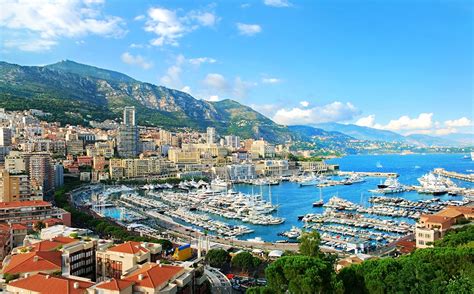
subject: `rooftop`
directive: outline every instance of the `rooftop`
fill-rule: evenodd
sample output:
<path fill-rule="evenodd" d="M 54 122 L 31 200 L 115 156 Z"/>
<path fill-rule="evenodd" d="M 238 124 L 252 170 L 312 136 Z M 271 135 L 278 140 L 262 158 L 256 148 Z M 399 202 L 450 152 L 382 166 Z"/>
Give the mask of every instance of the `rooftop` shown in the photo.
<path fill-rule="evenodd" d="M 49 202 L 40 200 L 34 200 L 30 201 L 20 201 L 4 202 L 0 202 L 0 209 L 5 208 L 27 207 L 30 206 L 51 206 L 53 205 Z"/>
<path fill-rule="evenodd" d="M 140 242 L 130 241 L 123 243 L 112 247 L 107 250 L 111 251 L 118 252 L 122 253 L 135 254 L 139 252 L 147 253 L 149 250 L 143 247 L 142 247 Z"/>
<path fill-rule="evenodd" d="M 61 252 L 55 251 L 39 251 L 37 252 L 33 252 L 22 254 L 13 255 L 10 261 L 3 270 L 4 273 L 8 273 L 12 274 L 33 272 L 61 270 Z"/>
<path fill-rule="evenodd" d="M 136 270 L 130 274 L 124 277 L 123 280 L 135 282 L 137 286 L 148 288 L 154 288 L 152 289 L 160 288 L 180 275 L 184 271 L 184 267 L 167 265 L 162 265 L 150 263 L 146 263 L 140 268 Z"/>
<path fill-rule="evenodd" d="M 25 278 L 12 281 L 8 284 L 8 287 L 14 287 L 37 293 L 62 294 L 81 294 L 85 292 L 87 288 L 91 287 L 94 283 L 81 280 L 77 280 L 69 278 L 60 277 L 43 274 L 39 274 L 33 275 Z"/>
<path fill-rule="evenodd" d="M 108 281 L 106 281 L 97 285 L 96 288 L 102 289 L 109 290 L 119 291 L 125 289 L 134 284 L 134 283 L 135 282 L 131 281 L 116 279 L 112 279 Z"/>

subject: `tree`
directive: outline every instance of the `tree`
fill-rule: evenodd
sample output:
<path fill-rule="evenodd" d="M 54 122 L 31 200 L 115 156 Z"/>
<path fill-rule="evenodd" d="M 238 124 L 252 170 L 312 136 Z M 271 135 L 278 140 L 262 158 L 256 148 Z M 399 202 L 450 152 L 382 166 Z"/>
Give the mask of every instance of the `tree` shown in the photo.
<path fill-rule="evenodd" d="M 232 265 L 239 268 L 244 272 L 248 272 L 255 269 L 261 263 L 260 259 L 257 258 L 248 252 L 242 252 L 235 255 L 232 259 Z"/>
<path fill-rule="evenodd" d="M 267 267 L 265 273 L 268 283 L 268 288 L 274 293 L 286 293 L 287 291 L 291 293 L 333 293 L 334 288 L 335 276 L 333 265 L 329 262 L 323 259 L 309 256 L 296 255 L 283 257 L 279 259 Z"/>
<path fill-rule="evenodd" d="M 45 222 L 39 221 L 35 223 L 34 226 L 35 231 L 40 231 L 44 228 L 46 227 L 44 223 Z"/>
<path fill-rule="evenodd" d="M 301 254 L 308 256 L 315 257 L 320 256 L 320 252 L 319 248 L 320 242 L 320 237 L 319 233 L 315 230 L 314 230 L 310 232 L 305 232 L 301 235 L 300 240 L 299 250 Z"/>
<path fill-rule="evenodd" d="M 230 256 L 228 252 L 226 250 L 222 249 L 212 249 L 207 252 L 205 259 L 211 267 L 221 268 L 227 263 L 230 261 Z"/>

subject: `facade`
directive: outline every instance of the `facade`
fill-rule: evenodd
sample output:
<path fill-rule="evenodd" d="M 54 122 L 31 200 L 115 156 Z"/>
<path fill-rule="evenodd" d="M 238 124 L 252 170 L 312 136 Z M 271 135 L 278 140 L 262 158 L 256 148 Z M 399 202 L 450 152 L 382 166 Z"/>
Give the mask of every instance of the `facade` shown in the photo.
<path fill-rule="evenodd" d="M 267 142 L 263 140 L 257 140 L 252 142 L 250 150 L 251 153 L 254 158 L 271 158 L 275 157 L 275 147 Z"/>
<path fill-rule="evenodd" d="M 474 219 L 474 206 L 467 206 L 463 207 L 453 206 L 449 206 L 438 213 L 431 215 L 421 215 L 415 229 L 416 247 L 419 248 L 433 247 L 433 242 L 443 237 L 448 230 L 462 219 Z"/>
<path fill-rule="evenodd" d="M 168 159 L 172 162 L 178 164 L 196 164 L 200 162 L 200 153 L 197 151 L 185 151 L 180 149 L 174 148 L 172 148 L 168 150 Z"/>
<path fill-rule="evenodd" d="M 240 181 L 254 179 L 256 178 L 256 172 L 255 165 L 253 164 L 234 164 L 232 165 L 227 165 L 227 169 L 228 177 L 231 181 Z"/>
<path fill-rule="evenodd" d="M 138 155 L 139 141 L 139 134 L 138 129 L 135 123 L 135 107 L 125 107 L 123 114 L 123 122 L 119 129 L 117 140 L 117 146 L 118 156 L 126 158 L 135 157 Z"/>
<path fill-rule="evenodd" d="M 22 201 L 4 202 L 0 203 L 0 223 L 20 223 L 25 224 L 31 227 L 35 223 L 39 221 L 45 221 L 51 219 L 58 219 L 64 224 L 70 226 L 71 224 L 71 217 L 69 212 L 53 206 L 50 202 L 36 200 L 34 201 Z"/>
<path fill-rule="evenodd" d="M 21 173 L 19 174 L 11 173 L 6 170 L 0 170 L 0 202 L 21 201 L 30 200 L 34 200 L 31 194 L 29 178 L 27 174 Z"/>
<path fill-rule="evenodd" d="M 0 146 L 9 147 L 12 145 L 12 132 L 10 128 L 2 127 L 0 127 Z"/>
<path fill-rule="evenodd" d="M 34 181 L 41 189 L 44 195 L 50 195 L 54 190 L 54 186 L 55 182 L 54 177 L 55 174 L 51 156 L 46 153 L 34 153 L 29 159 L 29 172 L 30 180 Z"/>
<path fill-rule="evenodd" d="M 288 161 L 286 160 L 265 160 L 258 162 L 256 165 L 256 171 L 257 175 L 260 175 L 274 177 L 286 176 L 290 174 L 289 165 Z"/>
<path fill-rule="evenodd" d="M 90 279 L 94 281 L 96 272 L 96 256 L 97 240 L 91 240 L 87 241 L 81 240 L 76 242 L 72 242 L 63 246 L 61 250 L 62 254 L 62 275 L 71 276 L 75 276 L 82 277 Z"/>
<path fill-rule="evenodd" d="M 215 144 L 217 139 L 216 136 L 216 129 L 213 127 L 208 127 L 206 131 L 206 142 L 209 144 Z"/>
<path fill-rule="evenodd" d="M 62 187 L 64 184 L 64 168 L 62 164 L 58 163 L 54 165 L 54 174 L 55 172 L 54 181 L 54 187 L 57 188 Z"/>
<path fill-rule="evenodd" d="M 112 278 L 120 279 L 124 273 L 137 267 L 137 265 L 143 264 L 149 262 L 154 262 L 161 253 L 162 249 L 160 244 L 141 242 L 136 242 L 130 241 L 109 248 L 107 249 L 96 252 L 97 276 L 97 281 L 101 281 Z"/>

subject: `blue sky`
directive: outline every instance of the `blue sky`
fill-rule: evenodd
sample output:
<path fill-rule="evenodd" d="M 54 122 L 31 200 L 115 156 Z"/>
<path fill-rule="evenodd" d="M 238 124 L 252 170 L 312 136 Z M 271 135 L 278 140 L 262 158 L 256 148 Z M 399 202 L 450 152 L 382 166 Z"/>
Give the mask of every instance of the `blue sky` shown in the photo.
<path fill-rule="evenodd" d="M 68 59 L 122 72 L 139 80 L 183 90 L 200 99 L 215 100 L 230 98 L 251 106 L 282 124 L 314 124 L 325 122 L 355 123 L 361 125 L 391 130 L 405 134 L 418 133 L 441 135 L 458 132 L 473 132 L 473 58 L 473 7 L 471 1 L 410 1 L 406 0 L 366 1 L 296 1 L 274 0 L 250 1 L 107 1 L 100 0 L 42 1 L 25 1 L 1 0 L 4 11 L 0 14 L 1 60 L 27 65 L 42 65 Z"/>

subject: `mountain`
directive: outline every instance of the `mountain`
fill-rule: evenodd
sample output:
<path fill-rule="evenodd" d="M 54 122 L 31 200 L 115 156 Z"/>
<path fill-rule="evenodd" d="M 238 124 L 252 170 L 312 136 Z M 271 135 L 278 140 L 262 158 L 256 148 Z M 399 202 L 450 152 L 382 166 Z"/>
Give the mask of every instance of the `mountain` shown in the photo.
<path fill-rule="evenodd" d="M 474 146 L 474 134 L 464 133 L 454 133 L 452 134 L 451 134 L 439 136 L 439 138 L 442 138 L 451 141 L 455 142 L 462 146 Z"/>
<path fill-rule="evenodd" d="M 432 136 L 421 134 L 414 134 L 406 136 L 407 142 L 415 145 L 434 146 L 455 146 L 459 145 L 459 143 L 454 141 L 439 137 Z"/>
<path fill-rule="evenodd" d="M 399 142 L 405 142 L 406 138 L 403 136 L 394 132 L 384 130 L 380 130 L 368 127 L 359 126 L 351 124 L 329 123 L 323 123 L 315 125 L 317 127 L 327 131 L 336 131 L 348 135 L 357 139 L 364 140 L 376 141 Z"/>
<path fill-rule="evenodd" d="M 291 133 L 287 127 L 279 125 L 256 111 L 235 101 L 225 100 L 214 102 L 199 100 L 184 92 L 138 81 L 124 74 L 67 60 L 44 66 L 21 66 L 0 61 L 0 106 L 10 110 L 19 110 L 36 108 L 53 114 L 49 119 L 66 123 L 87 125 L 90 120 L 100 121 L 107 119 L 120 120 L 122 110 L 124 106 L 135 106 L 137 110 L 137 119 L 139 124 L 162 127 L 168 129 L 188 128 L 203 130 L 209 126 L 215 126 L 221 135 L 232 133 L 247 138 L 262 138 L 274 142 L 282 142 L 291 139 Z"/>
<path fill-rule="evenodd" d="M 345 141 L 353 140 L 356 139 L 352 137 L 337 131 L 326 131 L 322 129 L 304 125 L 294 125 L 288 127 L 294 134 L 295 137 L 303 141 L 307 141 L 315 137 L 321 137 L 330 139 L 334 140 Z"/>

